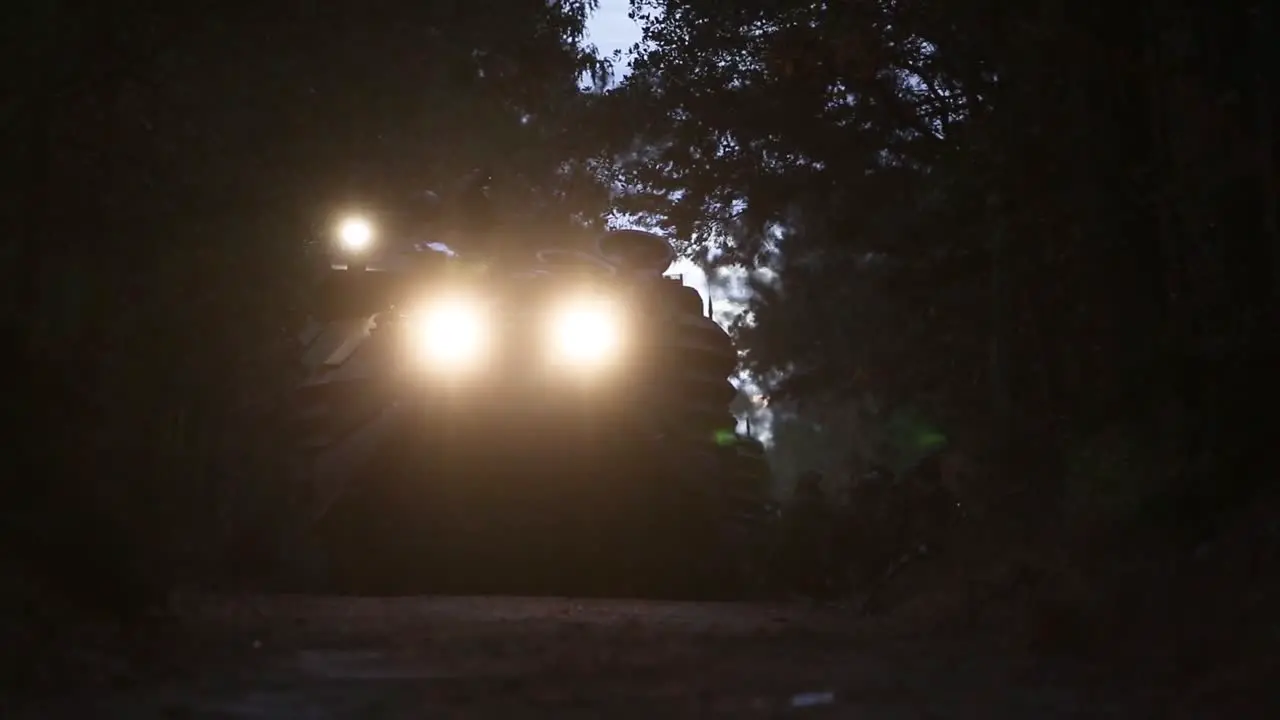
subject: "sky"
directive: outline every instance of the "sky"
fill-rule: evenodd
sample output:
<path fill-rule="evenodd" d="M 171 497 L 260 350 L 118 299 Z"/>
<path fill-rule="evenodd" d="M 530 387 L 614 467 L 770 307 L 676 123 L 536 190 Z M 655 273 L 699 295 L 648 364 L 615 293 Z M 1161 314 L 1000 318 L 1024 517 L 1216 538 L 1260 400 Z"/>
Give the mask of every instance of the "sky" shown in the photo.
<path fill-rule="evenodd" d="M 592 43 L 605 55 L 611 55 L 614 50 L 624 50 L 640 40 L 641 34 L 639 26 L 628 17 L 629 9 L 629 0 L 600 0 L 599 8 L 587 22 L 588 42 Z"/>

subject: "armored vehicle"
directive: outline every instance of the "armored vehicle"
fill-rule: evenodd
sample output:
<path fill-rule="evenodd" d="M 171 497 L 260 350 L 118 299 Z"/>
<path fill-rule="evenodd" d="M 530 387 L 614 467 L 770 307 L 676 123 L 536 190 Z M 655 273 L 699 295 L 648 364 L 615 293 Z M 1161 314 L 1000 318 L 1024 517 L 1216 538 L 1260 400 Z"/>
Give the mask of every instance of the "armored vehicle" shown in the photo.
<path fill-rule="evenodd" d="M 412 244 L 393 218 L 348 217 L 339 226 L 302 341 L 304 377 L 295 398 L 314 543 L 321 551 L 332 591 L 385 594 L 436 592 L 714 597 L 742 593 L 756 579 L 761 560 L 757 534 L 771 516 L 765 499 L 766 467 L 757 442 L 737 435 L 732 414 L 734 348 L 697 291 L 664 274 L 676 256 L 667 241 L 633 229 L 604 232 L 588 250 L 547 249 L 497 264 L 457 253 L 439 243 Z"/>

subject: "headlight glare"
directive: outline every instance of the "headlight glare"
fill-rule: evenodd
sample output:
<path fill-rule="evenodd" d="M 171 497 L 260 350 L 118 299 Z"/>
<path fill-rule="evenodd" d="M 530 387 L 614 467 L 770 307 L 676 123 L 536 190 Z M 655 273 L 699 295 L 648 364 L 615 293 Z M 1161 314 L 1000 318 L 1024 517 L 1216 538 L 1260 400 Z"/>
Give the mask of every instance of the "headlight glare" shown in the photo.
<path fill-rule="evenodd" d="M 577 365 L 593 366 L 609 362 L 619 353 L 622 342 L 622 324 L 620 314 L 614 304 L 604 301 L 589 300 L 569 303 L 559 308 L 553 316 L 551 327 L 551 340 L 553 353 L 557 361 Z"/>
<path fill-rule="evenodd" d="M 348 254 L 356 255 L 364 253 L 372 247 L 374 239 L 374 230 L 372 225 L 367 219 L 357 216 L 351 216 L 343 220 L 338 227 L 338 239 L 341 249 Z"/>
<path fill-rule="evenodd" d="M 479 303 L 458 299 L 446 299 L 426 304 L 409 315 L 408 336 L 412 358 L 418 364 L 433 368 L 462 369 L 473 365 L 482 359 L 487 349 L 489 328 L 484 308 Z"/>

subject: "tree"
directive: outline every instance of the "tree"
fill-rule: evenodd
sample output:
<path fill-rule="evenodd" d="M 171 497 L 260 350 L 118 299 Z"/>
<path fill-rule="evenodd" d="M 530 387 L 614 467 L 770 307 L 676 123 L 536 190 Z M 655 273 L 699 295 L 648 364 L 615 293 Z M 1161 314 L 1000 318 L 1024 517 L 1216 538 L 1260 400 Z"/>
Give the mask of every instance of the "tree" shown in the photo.
<path fill-rule="evenodd" d="M 1033 482 L 1016 517 L 1057 516 L 1063 496 L 1089 490 L 1064 485 L 1067 459 L 1113 425 L 1132 427 L 1151 457 L 1179 456 L 1161 491 L 1167 495 L 1219 495 L 1218 473 L 1255 477 L 1238 458 L 1258 456 L 1260 436 L 1240 419 L 1263 410 L 1238 379 L 1259 371 L 1272 330 L 1250 319 L 1274 310 L 1274 203 L 1263 200 L 1274 186 L 1275 158 L 1269 134 L 1275 103 L 1257 71 L 1263 49 L 1260 9 L 1141 3 L 1112 8 L 1047 3 L 946 5 L 928 2 L 766 3 L 636 0 L 647 44 L 615 102 L 629 109 L 644 140 L 623 167 L 629 190 L 624 206 L 689 239 L 688 252 L 753 268 L 772 264 L 778 281 L 759 287 L 753 311 L 738 331 L 751 368 L 779 379 L 772 393 L 801 400 L 874 397 L 876 406 L 916 408 L 966 450 L 990 453 L 1008 491 Z M 1229 44 L 1258 49 L 1235 64 L 1220 60 Z M 1201 152 L 1199 137 L 1224 139 Z M 1241 457 L 1228 446 L 1255 447 Z M 1199 417 L 1197 427 L 1172 418 Z"/>

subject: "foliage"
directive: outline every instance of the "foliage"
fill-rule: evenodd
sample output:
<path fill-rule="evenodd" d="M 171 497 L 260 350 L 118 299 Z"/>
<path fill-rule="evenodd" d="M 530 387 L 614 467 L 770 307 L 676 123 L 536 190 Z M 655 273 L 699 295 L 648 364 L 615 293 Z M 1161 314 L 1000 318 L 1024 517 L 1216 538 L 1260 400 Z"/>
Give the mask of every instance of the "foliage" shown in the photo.
<path fill-rule="evenodd" d="M 26 557 L 58 552 L 67 568 L 147 566 L 133 574 L 172 583 L 180 567 L 198 575 L 285 522 L 293 499 L 275 409 L 295 370 L 293 340 L 307 279 L 303 248 L 334 209 L 356 203 L 399 209 L 424 189 L 449 185 L 475 167 L 497 170 L 495 233 L 530 237 L 598 226 L 609 213 L 628 213 L 679 238 L 686 256 L 754 271 L 752 310 L 736 328 L 747 368 L 769 386 L 780 465 L 843 476 L 876 462 L 908 468 L 942 436 L 949 452 L 988 457 L 1004 495 L 1035 502 L 1003 510 L 1030 523 L 1140 509 L 1172 526 L 1201 528 L 1268 478 L 1266 374 L 1275 364 L 1277 216 L 1273 14 L 1265 5 L 993 3 L 633 0 L 645 37 L 629 77 L 609 92 L 582 92 L 580 78 L 610 69 L 580 42 L 592 1 L 497 0 L 401 5 L 393 16 L 355 5 L 250 9 L 123 0 L 97 5 L 27 2 L 12 10 L 3 49 L 9 100 L 0 112 L 13 193 L 6 197 L 0 305 L 24 395 L 8 405 L 13 475 L 3 497 L 5 533 Z"/>
<path fill-rule="evenodd" d="M 1245 378 L 1265 373 L 1275 329 L 1260 320 L 1276 313 L 1274 98 L 1267 81 L 1270 16 L 1258 7 L 1141 3 L 1106 9 L 1045 3 L 955 5 L 897 2 L 716 4 L 699 0 L 634 0 L 647 41 L 615 102 L 629 109 L 645 142 L 622 161 L 628 192 L 621 205 L 690 240 L 689 251 L 715 262 L 773 268 L 775 277 L 758 287 L 751 312 L 737 329 L 749 368 L 772 382 L 775 403 L 787 397 L 811 405 L 850 404 L 845 434 L 866 435 L 865 417 L 889 418 L 908 408 L 944 434 L 955 451 L 989 456 L 1008 489 L 1034 481 L 1037 512 L 1061 512 L 1064 492 L 1077 498 L 1086 485 L 1140 483 L 1133 474 L 1080 480 L 1081 458 L 1116 424 L 1137 428 L 1131 454 L 1174 453 L 1178 460 L 1158 463 L 1166 496 L 1222 495 L 1224 474 L 1243 487 L 1263 480 L 1244 460 L 1263 456 L 1262 433 L 1242 421 L 1267 412 Z M 1198 425 L 1176 443 L 1165 419 L 1171 402 L 1183 402 Z"/>

